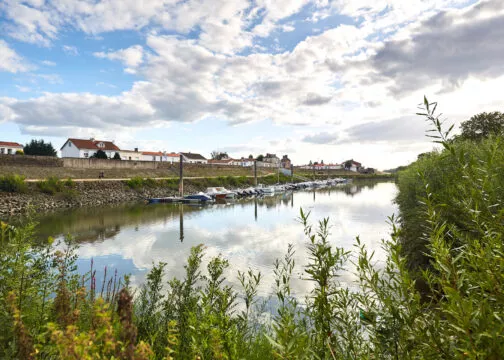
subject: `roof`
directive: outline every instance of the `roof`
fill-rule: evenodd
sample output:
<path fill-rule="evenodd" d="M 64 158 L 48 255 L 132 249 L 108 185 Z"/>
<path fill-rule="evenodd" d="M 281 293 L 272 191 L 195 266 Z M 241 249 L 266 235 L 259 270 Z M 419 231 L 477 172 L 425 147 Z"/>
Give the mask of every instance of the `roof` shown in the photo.
<path fill-rule="evenodd" d="M 220 160 L 214 159 L 208 160 L 209 163 L 220 164 L 226 164 L 230 162 L 236 161 L 238 160 L 230 159 L 224 159 Z"/>
<path fill-rule="evenodd" d="M 195 153 L 187 153 L 181 152 L 180 154 L 189 159 L 198 160 L 207 160 L 206 158 L 199 154 Z"/>
<path fill-rule="evenodd" d="M 148 152 L 142 152 L 142 155 L 148 155 L 159 156 L 163 156 L 163 153 L 161 152 L 150 152 L 146 151 Z"/>
<path fill-rule="evenodd" d="M 0 146 L 4 146 L 17 147 L 22 147 L 24 146 L 20 144 L 15 142 L 8 142 L 0 141 Z"/>
<path fill-rule="evenodd" d="M 109 150 L 120 151 L 120 150 L 114 143 L 110 141 L 94 140 L 89 139 L 87 140 L 81 139 L 69 138 L 62 147 L 61 150 L 70 140 L 77 148 L 81 149 L 98 150 Z M 106 146 L 102 147 L 99 147 L 96 145 L 100 143 L 102 143 Z"/>

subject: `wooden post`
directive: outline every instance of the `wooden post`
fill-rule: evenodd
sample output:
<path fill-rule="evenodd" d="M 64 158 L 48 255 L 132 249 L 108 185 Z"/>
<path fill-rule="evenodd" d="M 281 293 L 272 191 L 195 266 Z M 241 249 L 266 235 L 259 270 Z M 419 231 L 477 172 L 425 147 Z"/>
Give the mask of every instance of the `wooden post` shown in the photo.
<path fill-rule="evenodd" d="M 257 221 L 258 214 L 257 205 L 257 198 L 254 198 L 254 209 L 255 209 L 254 211 L 255 221 Z"/>
<path fill-rule="evenodd" d="M 184 238 L 184 227 L 183 220 L 184 222 L 183 206 L 184 206 L 183 204 L 179 204 L 179 214 L 180 220 L 179 224 L 180 236 L 180 241 L 183 242 Z"/>
<path fill-rule="evenodd" d="M 291 183 L 294 183 L 294 167 L 291 163 Z"/>
<path fill-rule="evenodd" d="M 254 186 L 255 186 L 259 185 L 257 183 L 257 160 L 254 160 Z"/>
<path fill-rule="evenodd" d="M 184 195 L 183 175 L 183 155 L 180 155 L 179 174 L 179 193 L 180 197 L 183 197 Z"/>

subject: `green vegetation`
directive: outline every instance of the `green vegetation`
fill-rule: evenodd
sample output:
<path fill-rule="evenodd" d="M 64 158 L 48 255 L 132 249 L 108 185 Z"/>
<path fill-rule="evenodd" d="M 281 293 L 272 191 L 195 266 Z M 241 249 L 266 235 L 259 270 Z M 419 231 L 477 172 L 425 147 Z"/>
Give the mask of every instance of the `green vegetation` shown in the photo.
<path fill-rule="evenodd" d="M 399 175 L 399 194 L 397 200 L 401 209 L 400 229 L 394 217 L 390 217 L 391 237 L 381 242 L 387 258 L 379 264 L 357 237 L 353 253 L 330 243 L 329 219 L 322 219 L 315 228 L 309 223 L 309 214 L 300 211 L 300 219 L 306 238 L 306 249 L 295 249 L 289 245 L 284 256 L 273 263 L 274 280 L 271 296 L 265 299 L 259 296 L 258 289 L 263 281 L 262 275 L 251 270 L 237 273 L 239 288 L 228 286 L 229 264 L 221 255 L 205 261 L 204 245 L 193 247 L 187 261 L 183 278 L 166 281 L 165 263 L 155 264 L 134 298 L 128 277 L 123 280 L 105 273 L 101 286 L 97 286 L 96 272 L 92 262 L 88 273 L 80 277 L 75 270 L 75 249 L 68 238 L 65 246 L 52 247 L 52 238 L 45 247 L 34 242 L 33 223 L 17 229 L 2 223 L 0 230 L 0 337 L 0 358 L 17 359 L 358 359 L 501 359 L 504 352 L 504 244 L 504 217 L 502 183 L 504 160 L 500 137 L 489 137 L 478 147 L 466 142 L 452 142 L 435 113 L 436 105 L 425 100 L 423 116 L 433 125 L 433 137 L 444 149 L 423 157 Z M 412 274 L 410 259 L 402 256 L 407 248 L 406 235 L 411 241 L 422 240 L 421 250 L 427 254 L 423 270 Z M 310 289 L 305 300 L 294 295 L 291 282 L 300 273 Z M 307 264 L 301 268 L 294 263 L 294 251 L 306 251 Z M 353 284 L 343 283 L 343 277 L 356 279 Z M 413 228 L 416 217 L 419 223 L 417 228 Z"/>
<path fill-rule="evenodd" d="M 56 151 L 50 142 L 49 143 L 45 143 L 45 141 L 41 139 L 42 140 L 38 140 L 32 139 L 30 143 L 26 144 L 24 147 L 24 154 L 28 155 L 47 156 L 51 156 L 55 157 L 57 155 Z"/>
<path fill-rule="evenodd" d="M 116 152 L 113 157 L 114 160 L 121 160 L 121 157 L 119 153 L 117 152 Z"/>
<path fill-rule="evenodd" d="M 103 150 L 100 149 L 94 153 L 90 158 L 101 159 L 108 159 L 107 155 L 106 154 Z"/>
<path fill-rule="evenodd" d="M 24 155 L 24 154 L 23 150 L 16 150 L 15 154 L 18 155 Z"/>
<path fill-rule="evenodd" d="M 472 117 L 468 120 L 461 123 L 461 135 L 457 139 L 477 141 L 492 136 L 504 136 L 504 114 L 500 112 L 493 112 L 489 113 L 483 112 Z"/>
<path fill-rule="evenodd" d="M 450 141 L 450 131 L 441 131 L 441 124 L 432 109 L 424 115 L 433 124 L 437 134 L 435 140 L 441 142 L 443 150 L 422 154 L 418 160 L 399 173 L 398 180 L 399 191 L 396 199 L 401 215 L 401 241 L 411 269 L 420 271 L 430 266 L 432 260 L 428 248 L 430 240 L 425 234 L 425 229 L 431 226 L 431 220 L 425 209 L 426 196 L 430 195 L 436 204 L 436 215 L 440 221 L 448 223 L 447 233 L 457 233 L 452 243 L 454 248 L 465 245 L 468 241 L 480 240 L 489 227 L 497 226 L 496 230 L 502 231 L 502 202 L 504 198 L 504 138 L 493 135 L 479 139 L 477 145 L 471 140 L 464 140 L 460 137 L 455 141 Z M 473 218 L 477 215 L 477 221 Z"/>
<path fill-rule="evenodd" d="M 27 188 L 27 186 L 25 182 L 25 178 L 24 176 L 16 175 L 6 175 L 4 176 L 0 176 L 0 191 L 7 192 L 14 192 L 21 193 L 26 192 Z"/>

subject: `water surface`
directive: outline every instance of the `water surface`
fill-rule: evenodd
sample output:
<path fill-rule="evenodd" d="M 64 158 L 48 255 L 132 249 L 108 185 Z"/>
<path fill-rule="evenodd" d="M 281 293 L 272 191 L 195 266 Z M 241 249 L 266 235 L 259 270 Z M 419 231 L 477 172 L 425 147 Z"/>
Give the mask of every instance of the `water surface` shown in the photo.
<path fill-rule="evenodd" d="M 314 223 L 325 217 L 330 217 L 331 232 L 330 241 L 336 246 L 352 249 L 356 235 L 372 250 L 377 250 L 377 260 L 383 259 L 380 244 L 381 239 L 387 237 L 390 229 L 385 220 L 397 210 L 392 200 L 396 192 L 396 184 L 389 182 L 372 182 L 368 181 L 337 187 L 281 194 L 261 199 L 243 199 L 233 203 L 198 206 L 170 204 L 145 205 L 139 204 L 110 208 L 77 209 L 49 215 L 41 219 L 39 230 L 41 237 L 51 236 L 61 239 L 68 233 L 80 244 L 78 265 L 81 272 L 89 271 L 91 257 L 99 272 L 106 266 L 110 275 L 116 268 L 119 274 L 131 274 L 134 286 L 141 284 L 152 264 L 161 261 L 167 263 L 166 269 L 170 276 L 182 277 L 184 272 L 183 266 L 192 246 L 204 244 L 206 254 L 204 264 L 212 257 L 220 254 L 231 262 L 231 267 L 228 276 L 230 282 L 236 284 L 236 270 L 252 269 L 261 271 L 265 278 L 261 290 L 262 294 L 269 293 L 273 282 L 273 261 L 284 255 L 290 243 L 296 248 L 297 277 L 302 275 L 302 265 L 306 263 L 305 247 L 307 242 L 302 226 L 298 220 L 300 208 L 311 212 L 310 219 Z M 310 282 L 294 280 L 293 287 L 300 296 L 309 290 Z M 348 274 L 344 279 L 350 283 L 352 278 Z"/>

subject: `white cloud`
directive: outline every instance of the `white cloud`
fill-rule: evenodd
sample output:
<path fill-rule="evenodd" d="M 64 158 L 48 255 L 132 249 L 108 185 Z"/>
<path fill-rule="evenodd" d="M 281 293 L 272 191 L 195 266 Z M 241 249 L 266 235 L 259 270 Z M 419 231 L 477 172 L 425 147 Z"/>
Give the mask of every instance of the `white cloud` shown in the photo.
<path fill-rule="evenodd" d="M 134 73 L 136 72 L 136 68 L 143 63 L 144 56 L 143 47 L 139 45 L 135 45 L 128 48 L 115 51 L 107 52 L 96 52 L 92 55 L 99 58 L 105 58 L 111 60 L 117 60 L 123 63 L 126 67 L 125 72 Z"/>
<path fill-rule="evenodd" d="M 11 49 L 7 43 L 4 40 L 0 39 L 0 71 L 4 71 L 13 73 L 24 72 L 31 70 L 32 68 L 21 56 L 17 54 L 15 50 Z"/>
<path fill-rule="evenodd" d="M 67 45 L 63 45 L 62 48 L 63 51 L 68 55 L 75 56 L 79 55 L 79 53 L 78 49 L 74 46 Z"/>
<path fill-rule="evenodd" d="M 56 66 L 56 63 L 52 61 L 46 60 L 41 61 L 42 64 L 48 66 Z"/>

